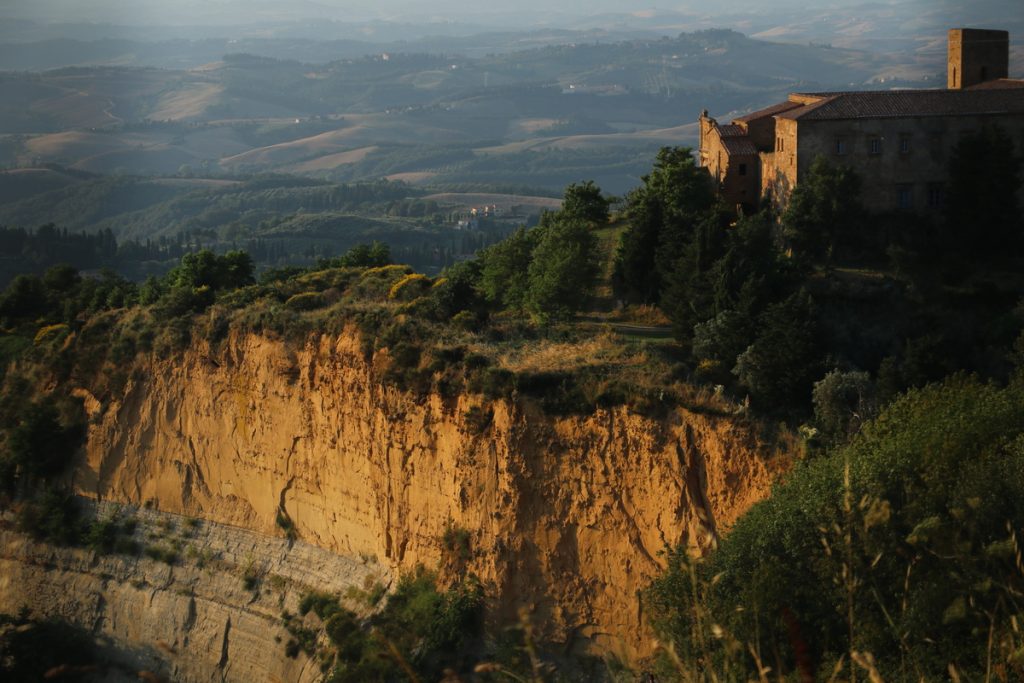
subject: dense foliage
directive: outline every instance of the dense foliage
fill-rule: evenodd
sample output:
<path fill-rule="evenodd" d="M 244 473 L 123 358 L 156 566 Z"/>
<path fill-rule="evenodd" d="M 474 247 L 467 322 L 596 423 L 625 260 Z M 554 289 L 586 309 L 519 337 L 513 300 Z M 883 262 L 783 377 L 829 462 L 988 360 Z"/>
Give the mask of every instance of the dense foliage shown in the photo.
<path fill-rule="evenodd" d="M 299 617 L 313 611 L 319 618 L 330 645 L 329 651 L 321 652 L 321 659 L 327 663 L 325 680 L 329 683 L 389 683 L 407 680 L 413 675 L 426 680 L 439 680 L 445 669 L 463 672 L 475 662 L 474 647 L 480 644 L 483 610 L 483 587 L 472 576 L 445 590 L 438 590 L 436 575 L 421 568 L 402 577 L 381 608 L 365 620 L 341 605 L 337 596 L 319 593 L 308 593 L 299 604 Z M 288 614 L 285 625 L 295 637 L 285 650 L 306 649 L 310 655 L 317 654 L 316 635 Z"/>
<path fill-rule="evenodd" d="M 1017 628 L 1024 607 L 1020 600 L 1024 586 L 1018 538 L 1024 522 L 1024 384 L 1020 380 L 1003 389 L 961 376 L 901 397 L 847 446 L 799 467 L 773 493 L 738 522 L 707 561 L 694 563 L 681 548 L 670 553 L 668 570 L 648 589 L 645 599 L 656 627 L 686 660 L 699 663 L 702 678 L 731 664 L 742 671 L 753 671 L 752 651 L 785 670 L 827 677 L 843 657 L 849 670 L 851 652 L 870 653 L 884 680 L 937 680 L 954 668 L 964 680 L 980 680 L 993 671 L 997 680 L 1017 680 L 1024 672 L 1019 653 L 1024 642 Z"/>
<path fill-rule="evenodd" d="M 686 149 L 664 149 L 642 186 L 625 198 L 629 228 L 623 233 L 616 258 L 614 283 L 617 295 L 626 302 L 657 303 L 672 322 L 677 342 L 689 355 L 694 379 L 721 385 L 763 410 L 804 419 L 810 415 L 812 385 L 832 371 L 867 373 L 873 385 L 867 391 L 886 401 L 908 387 L 922 386 L 961 368 L 1004 381 L 1010 370 L 1010 348 L 1024 326 L 1017 304 L 1024 294 L 1014 247 L 1024 233 L 1020 210 L 1014 200 L 1021 185 L 1020 159 L 1011 147 L 997 145 L 1000 133 L 986 129 L 960 142 L 952 158 L 947 211 L 925 216 L 904 213 L 869 217 L 859 201 L 860 180 L 852 170 L 816 160 L 778 218 L 767 211 L 735 218 L 715 205 L 708 177 Z"/>
<path fill-rule="evenodd" d="M 593 293 L 598 274 L 600 256 L 594 230 L 608 221 L 608 202 L 593 183 L 569 186 L 566 192 L 567 201 L 558 212 L 544 214 L 539 226 L 532 229 L 520 229 L 507 239 L 481 252 L 478 289 L 492 306 L 514 310 L 527 310 L 537 321 L 546 322 L 565 318 L 582 309 Z"/>

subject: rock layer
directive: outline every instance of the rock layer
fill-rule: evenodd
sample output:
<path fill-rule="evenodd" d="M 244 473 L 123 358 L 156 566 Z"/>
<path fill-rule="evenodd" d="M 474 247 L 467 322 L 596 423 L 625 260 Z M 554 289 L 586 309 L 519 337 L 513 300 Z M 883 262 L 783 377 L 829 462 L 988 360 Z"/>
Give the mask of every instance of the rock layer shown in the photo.
<path fill-rule="evenodd" d="M 0 613 L 16 614 L 25 606 L 38 618 L 57 617 L 79 626 L 110 644 L 103 652 L 115 664 L 101 679 L 111 681 L 136 681 L 138 671 L 151 671 L 160 680 L 194 683 L 229 681 L 268 681 L 308 683 L 321 679 L 320 663 L 300 652 L 293 658 L 286 656 L 285 644 L 291 639 L 280 616 L 285 609 L 295 615 L 300 595 L 312 589 L 345 594 L 347 588 L 390 581 L 388 570 L 372 561 L 345 558 L 301 542 L 294 543 L 214 523 L 187 524 L 185 519 L 142 509 L 131 514 L 140 522 L 134 534 L 141 546 L 179 544 L 179 558 L 171 564 L 139 554 L 99 554 L 83 548 L 55 548 L 9 530 L 0 530 Z M 345 606 L 362 611 L 366 608 L 348 601 Z"/>
<path fill-rule="evenodd" d="M 496 619 L 511 619 L 524 606 L 545 635 L 573 649 L 598 647 L 629 657 L 644 653 L 648 637 L 637 592 L 659 568 L 659 550 L 680 543 L 703 549 L 771 487 L 773 450 L 760 441 L 753 426 L 733 416 L 710 416 L 678 409 L 663 419 L 648 419 L 620 407 L 582 416 L 552 417 L 526 402 L 499 401 L 484 407 L 494 415 L 485 429 L 466 414 L 484 400 L 479 396 L 416 396 L 382 384 L 375 368 L 383 358 L 366 359 L 354 329 L 337 336 L 312 339 L 300 350 L 258 335 L 233 335 L 215 350 L 199 345 L 173 361 L 157 361 L 135 373 L 120 399 L 102 405 L 82 390 L 91 419 L 87 449 L 73 479 L 78 491 L 89 497 L 155 507 L 275 535 L 292 524 L 300 539 L 342 555 L 378 557 L 381 563 L 400 572 L 420 563 L 454 572 L 474 571 L 486 584 Z M 468 530 L 468 553 L 446 551 L 443 539 L 447 529 Z"/>

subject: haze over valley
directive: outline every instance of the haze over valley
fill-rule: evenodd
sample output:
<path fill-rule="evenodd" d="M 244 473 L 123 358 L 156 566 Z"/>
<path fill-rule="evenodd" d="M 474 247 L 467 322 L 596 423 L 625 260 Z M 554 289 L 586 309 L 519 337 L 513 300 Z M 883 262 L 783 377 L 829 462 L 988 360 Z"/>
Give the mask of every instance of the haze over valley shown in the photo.
<path fill-rule="evenodd" d="M 0 680 L 172 683 L 498 683 L 709 683 L 741 681 L 1024 681 L 1022 534 L 1024 530 L 1024 19 L 1019 0 L 727 0 L 662 4 L 365 0 L 0 0 Z"/>
<path fill-rule="evenodd" d="M 127 12 L 114 3 L 9 3 L 0 10 L 9 17 L 0 28 L 0 164 L 12 170 L 0 176 L 0 224 L 30 227 L 52 222 L 70 230 L 111 230 L 119 240 L 171 239 L 209 246 L 273 244 L 284 261 L 340 252 L 362 239 L 387 237 L 422 253 L 413 265 L 436 268 L 500 237 L 571 183 L 589 179 L 618 196 L 637 186 L 659 147 L 696 144 L 696 117 L 703 108 L 723 118 L 782 99 L 788 92 L 852 88 L 931 87 L 942 83 L 944 63 L 943 27 L 954 17 L 966 23 L 1006 17 L 1010 3 L 991 1 L 969 7 L 917 2 L 825 7 L 808 13 L 788 3 L 767 8 L 728 2 L 714 10 L 688 8 L 622 11 L 616 3 L 594 6 L 589 13 L 545 13 L 527 4 L 514 15 L 495 7 L 437 6 L 429 13 L 401 4 L 356 8 L 329 3 L 289 5 L 287 12 L 245 3 L 137 3 Z M 285 215 L 258 202 L 223 220 L 223 196 L 254 175 L 270 172 L 330 184 L 391 182 L 396 185 L 371 200 L 322 206 L 290 200 Z M 509 210 L 488 236 L 468 240 L 450 231 L 487 197 Z M 124 188 L 153 188 L 139 194 Z"/>

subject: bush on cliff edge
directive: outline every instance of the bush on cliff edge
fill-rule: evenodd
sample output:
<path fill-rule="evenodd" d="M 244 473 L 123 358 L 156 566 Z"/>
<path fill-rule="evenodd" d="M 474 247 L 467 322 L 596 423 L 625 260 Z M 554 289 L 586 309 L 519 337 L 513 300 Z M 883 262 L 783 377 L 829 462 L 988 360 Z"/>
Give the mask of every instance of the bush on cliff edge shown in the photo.
<path fill-rule="evenodd" d="M 646 606 L 656 630 L 684 661 L 705 672 L 729 667 L 757 671 L 760 662 L 805 676 L 829 675 L 841 659 L 847 672 L 854 653 L 864 667 L 873 666 L 885 680 L 938 680 L 955 668 L 963 680 L 982 680 L 987 670 L 1007 681 L 1024 675 L 1024 640 L 1018 628 L 1024 615 L 1024 577 L 1018 533 L 1024 526 L 1024 380 L 1003 389 L 962 376 L 902 396 L 848 446 L 800 467 L 764 501 L 742 518 L 707 561 L 690 560 L 683 548 L 670 552 L 668 568 L 645 593 Z"/>

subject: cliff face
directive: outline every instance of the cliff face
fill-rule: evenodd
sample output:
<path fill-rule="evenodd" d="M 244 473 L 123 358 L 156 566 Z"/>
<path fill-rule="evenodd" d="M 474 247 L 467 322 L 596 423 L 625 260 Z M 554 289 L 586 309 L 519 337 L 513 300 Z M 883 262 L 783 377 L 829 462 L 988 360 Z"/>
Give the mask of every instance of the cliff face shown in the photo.
<path fill-rule="evenodd" d="M 0 612 L 15 614 L 25 606 L 37 617 L 57 617 L 80 626 L 110 646 L 102 649 L 111 665 L 99 679 L 106 681 L 138 681 L 137 671 L 150 671 L 158 680 L 197 683 L 221 681 L 289 681 L 311 683 L 321 678 L 319 662 L 300 651 L 287 657 L 285 645 L 291 638 L 281 619 L 283 609 L 295 614 L 301 594 L 312 589 L 345 594 L 347 588 L 391 581 L 387 569 L 372 561 L 341 557 L 315 547 L 208 522 L 188 524 L 186 520 L 155 511 L 139 510 L 128 513 L 139 523 L 132 536 L 142 546 L 175 544 L 181 548 L 173 565 L 138 554 L 99 554 L 83 548 L 57 548 L 0 527 Z M 364 613 L 366 608 L 347 600 L 346 606 Z M 312 627 L 320 624 L 313 615 L 306 616 Z"/>
<path fill-rule="evenodd" d="M 421 564 L 477 573 L 489 588 L 497 615 L 512 618 L 523 605 L 546 635 L 575 648 L 595 645 L 630 656 L 643 652 L 648 641 L 636 592 L 659 567 L 658 551 L 680 541 L 702 549 L 754 502 L 767 494 L 772 477 L 768 450 L 737 420 L 679 411 L 660 421 L 639 417 L 624 409 L 602 410 L 588 416 L 556 418 L 506 402 L 494 403 L 491 423 L 482 430 L 466 414 L 481 397 L 416 397 L 381 384 L 361 351 L 355 331 L 321 338 L 295 353 L 279 342 L 256 336 L 232 336 L 216 352 L 196 347 L 174 362 L 156 362 L 130 382 L 120 400 L 103 406 L 85 395 L 91 421 L 87 451 L 74 476 L 75 487 L 84 495 L 191 515 L 278 536 L 289 519 L 302 540 L 348 556 L 373 556 L 398 571 Z M 469 530 L 469 560 L 445 551 L 441 540 L 447 528 Z"/>

